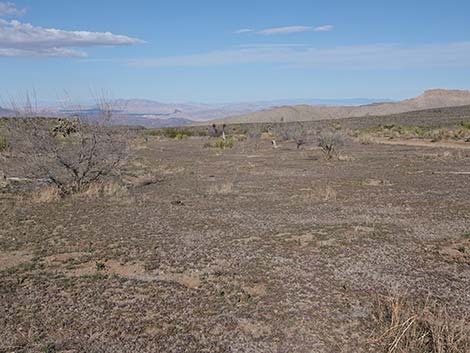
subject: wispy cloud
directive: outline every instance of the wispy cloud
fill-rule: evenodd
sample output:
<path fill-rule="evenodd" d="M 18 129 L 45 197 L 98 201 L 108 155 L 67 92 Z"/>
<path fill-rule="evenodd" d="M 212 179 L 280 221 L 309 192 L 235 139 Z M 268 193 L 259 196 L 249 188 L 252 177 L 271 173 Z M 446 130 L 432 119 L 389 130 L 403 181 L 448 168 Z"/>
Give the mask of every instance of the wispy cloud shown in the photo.
<path fill-rule="evenodd" d="M 404 46 L 396 44 L 386 44 L 343 46 L 328 48 L 317 48 L 309 46 L 267 45 L 244 46 L 189 55 L 163 57 L 152 59 L 134 60 L 128 63 L 134 66 L 159 68 L 166 67 L 208 67 L 233 65 L 260 64 L 294 67 L 302 67 L 322 69 L 388 69 L 454 67 L 470 67 L 470 42 L 457 42 L 459 43 L 435 44 L 427 44 L 412 46 Z"/>
<path fill-rule="evenodd" d="M 0 48 L 0 57 L 73 57 L 82 58 L 87 57 L 87 54 L 83 52 L 74 50 L 73 49 L 59 48 L 33 49 L 35 50 L 20 49 L 10 48 Z"/>
<path fill-rule="evenodd" d="M 240 29 L 236 31 L 232 32 L 235 34 L 240 34 L 254 32 L 254 30 L 252 29 L 246 28 L 244 29 Z"/>
<path fill-rule="evenodd" d="M 87 55 L 85 52 L 71 49 L 98 46 L 119 46 L 132 45 L 144 43 L 142 40 L 122 35 L 118 35 L 108 32 L 68 31 L 58 29 L 38 27 L 27 23 L 22 23 L 15 20 L 9 21 L 0 19 L 0 56 L 29 56 L 74 57 L 83 57 Z"/>
<path fill-rule="evenodd" d="M 16 7 L 15 3 L 9 2 L 0 2 L 0 16 L 21 16 L 23 15 L 28 11 L 24 8 L 20 9 Z"/>
<path fill-rule="evenodd" d="M 313 30 L 317 32 L 326 32 L 331 31 L 335 28 L 334 27 L 333 25 L 324 25 L 322 26 L 314 27 Z"/>
<path fill-rule="evenodd" d="M 260 35 L 272 35 L 287 34 L 307 32 L 315 31 L 316 32 L 325 32 L 330 31 L 334 29 L 334 25 L 325 25 L 314 27 L 316 26 L 305 26 L 295 25 L 297 26 L 274 27 L 261 30 L 247 29 L 241 29 L 234 32 L 235 34 L 254 33 Z"/>
<path fill-rule="evenodd" d="M 306 26 L 288 26 L 286 27 L 269 28 L 257 32 L 258 34 L 265 35 L 285 34 L 298 33 L 310 31 L 312 30 L 312 27 Z"/>

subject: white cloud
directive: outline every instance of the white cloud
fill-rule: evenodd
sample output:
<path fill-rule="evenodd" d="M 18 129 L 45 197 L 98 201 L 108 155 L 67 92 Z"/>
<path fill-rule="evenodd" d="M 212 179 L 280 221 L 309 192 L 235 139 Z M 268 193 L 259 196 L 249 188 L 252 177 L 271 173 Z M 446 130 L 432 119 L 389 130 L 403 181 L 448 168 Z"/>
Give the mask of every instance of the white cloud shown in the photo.
<path fill-rule="evenodd" d="M 18 9 L 14 3 L 10 2 L 0 2 L 0 16 L 21 16 L 25 14 L 26 13 L 26 9 Z"/>
<path fill-rule="evenodd" d="M 284 27 L 270 28 L 256 32 L 259 34 L 264 35 L 287 34 L 296 33 L 306 32 L 312 30 L 312 27 L 308 26 L 287 26 L 289 27 Z"/>
<path fill-rule="evenodd" d="M 324 26 L 320 26 L 313 28 L 314 31 L 319 32 L 325 32 L 332 31 L 334 28 L 334 26 L 330 25 L 322 25 Z"/>
<path fill-rule="evenodd" d="M 403 46 L 395 44 L 384 44 L 345 46 L 329 48 L 317 48 L 309 46 L 269 45 L 245 46 L 190 55 L 163 57 L 154 59 L 136 60 L 129 62 L 132 66 L 153 67 L 198 67 L 255 64 L 261 64 L 294 67 L 304 67 L 316 69 L 408 69 L 433 68 L 470 67 L 470 42 L 408 46 Z"/>
<path fill-rule="evenodd" d="M 74 57 L 83 58 L 87 57 L 87 53 L 70 49 L 60 48 L 35 49 L 33 50 L 21 49 L 11 48 L 0 48 L 0 57 Z"/>
<path fill-rule="evenodd" d="M 237 34 L 250 33 L 255 31 L 252 29 L 247 28 L 245 29 L 241 29 L 234 32 L 232 33 Z"/>
<path fill-rule="evenodd" d="M 254 33 L 261 35 L 270 35 L 287 34 L 307 32 L 313 31 L 318 32 L 325 32 L 333 30 L 335 26 L 329 25 L 325 25 L 316 27 L 310 26 L 300 26 L 299 25 L 295 26 L 277 27 L 272 28 L 268 28 L 263 30 L 243 29 L 238 30 L 234 32 L 235 34 Z"/>
<path fill-rule="evenodd" d="M 118 46 L 139 44 L 144 43 L 142 40 L 122 35 L 116 35 L 108 32 L 68 31 L 57 29 L 37 27 L 27 23 L 22 23 L 15 20 L 9 21 L 0 19 L 0 56 L 15 56 L 11 53 L 19 53 L 19 56 L 51 56 L 55 57 L 60 56 L 64 57 L 69 56 L 75 57 L 80 56 L 86 56 L 86 53 L 76 51 L 68 48 L 79 47 L 108 46 Z"/>

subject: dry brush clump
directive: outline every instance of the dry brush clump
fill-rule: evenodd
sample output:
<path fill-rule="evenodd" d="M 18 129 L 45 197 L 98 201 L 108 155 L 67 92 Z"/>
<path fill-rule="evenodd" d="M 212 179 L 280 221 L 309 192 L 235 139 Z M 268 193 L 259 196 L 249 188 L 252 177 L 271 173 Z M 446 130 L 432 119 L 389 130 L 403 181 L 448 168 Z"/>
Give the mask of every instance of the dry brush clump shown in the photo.
<path fill-rule="evenodd" d="M 22 117 L 22 112 L 18 110 L 18 117 L 9 120 L 8 129 L 11 145 L 12 157 L 16 160 L 17 164 L 22 166 L 24 177 L 43 180 L 49 182 L 60 190 L 61 194 L 68 194 L 82 191 L 94 182 L 100 182 L 108 177 L 119 174 L 120 168 L 128 156 L 127 135 L 122 129 L 118 131 L 110 126 L 112 108 L 105 100 L 98 102 L 99 114 L 92 122 L 89 118 L 77 115 L 72 119 L 49 119 L 34 117 L 28 112 L 24 114 L 27 118 Z"/>
<path fill-rule="evenodd" d="M 384 352 L 391 353 L 457 353 L 470 352 L 470 322 L 468 317 L 456 317 L 455 313 L 451 313 L 446 305 L 436 300 L 428 299 L 416 300 L 400 295 L 378 295 L 375 301 L 374 323 L 376 327 L 376 332 L 371 343 L 377 344 L 382 347 Z"/>
<path fill-rule="evenodd" d="M 270 129 L 274 137 L 275 142 L 277 138 L 280 141 L 292 141 L 296 143 L 297 150 L 301 148 L 300 147 L 308 143 L 309 131 L 302 122 L 296 122 L 292 123 L 281 123 L 274 126 Z"/>
<path fill-rule="evenodd" d="M 360 130 L 355 132 L 356 138 L 362 139 L 366 138 L 407 139 L 421 139 L 430 140 L 431 142 L 448 141 L 453 141 L 470 142 L 470 123 L 467 121 L 461 121 L 460 123 L 454 126 L 435 127 L 417 126 L 405 126 L 394 124 L 385 124 L 377 127 Z"/>
<path fill-rule="evenodd" d="M 331 131 L 324 131 L 319 134 L 318 139 L 318 145 L 324 155 L 325 159 L 330 160 L 334 158 L 339 156 L 340 149 L 344 144 L 344 136 L 340 133 L 336 131 L 335 132 Z"/>

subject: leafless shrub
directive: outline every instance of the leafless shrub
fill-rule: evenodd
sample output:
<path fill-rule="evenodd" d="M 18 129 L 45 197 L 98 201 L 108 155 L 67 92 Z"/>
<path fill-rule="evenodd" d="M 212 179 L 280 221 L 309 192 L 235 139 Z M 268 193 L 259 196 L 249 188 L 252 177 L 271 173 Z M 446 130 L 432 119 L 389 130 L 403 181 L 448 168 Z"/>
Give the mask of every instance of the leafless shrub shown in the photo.
<path fill-rule="evenodd" d="M 247 127 L 246 132 L 247 140 L 254 145 L 255 149 L 258 149 L 260 141 L 262 136 L 263 130 L 260 124 L 251 124 Z"/>
<path fill-rule="evenodd" d="M 326 159 L 329 160 L 333 158 L 338 156 L 339 150 L 344 144 L 344 139 L 342 134 L 335 132 L 326 131 L 321 133 L 318 137 L 318 145 L 323 153 Z"/>
<path fill-rule="evenodd" d="M 447 307 L 434 300 L 428 299 L 420 301 L 414 301 L 409 298 L 397 295 L 381 296 L 376 297 L 374 319 L 378 329 L 373 341 L 384 347 L 384 351 L 388 353 L 414 353 L 419 352 L 442 353 L 470 352 L 470 324 L 468 320 L 460 319 L 449 313 Z"/>
<path fill-rule="evenodd" d="M 246 129 L 246 134 L 248 138 L 248 139 L 253 140 L 260 139 L 262 131 L 260 124 L 250 124 Z"/>
<path fill-rule="evenodd" d="M 17 108 L 17 118 L 9 120 L 9 136 L 12 142 L 12 154 L 23 167 L 24 176 L 47 180 L 55 185 L 64 194 L 81 191 L 93 182 L 97 182 L 113 174 L 119 173 L 119 168 L 126 159 L 128 151 L 125 133 L 118 131 L 110 126 L 112 107 L 106 99 L 97 99 L 97 105 L 99 113 L 92 123 L 84 116 L 76 115 L 71 119 L 50 119 L 40 118 L 34 115 L 33 106 L 28 96 L 24 108 L 20 109 L 15 103 L 11 105 Z"/>
<path fill-rule="evenodd" d="M 282 141 L 295 141 L 298 150 L 302 145 L 306 145 L 307 141 L 308 132 L 304 125 L 300 122 L 290 123 L 287 124 L 283 123 L 278 125 L 275 129 L 275 133 L 278 138 Z"/>

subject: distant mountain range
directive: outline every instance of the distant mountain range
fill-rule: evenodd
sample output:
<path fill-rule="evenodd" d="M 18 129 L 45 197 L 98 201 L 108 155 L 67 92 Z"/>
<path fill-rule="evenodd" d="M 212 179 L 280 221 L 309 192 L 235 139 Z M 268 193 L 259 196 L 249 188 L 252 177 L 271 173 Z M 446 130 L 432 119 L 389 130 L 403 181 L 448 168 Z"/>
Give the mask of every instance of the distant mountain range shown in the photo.
<path fill-rule="evenodd" d="M 11 110 L 3 108 L 0 105 L 0 117 L 9 117 L 14 115 L 14 112 Z"/>
<path fill-rule="evenodd" d="M 397 102 L 386 99 L 367 99 L 363 98 L 349 99 L 304 99 L 263 101 L 247 103 L 210 104 L 192 103 L 163 103 L 151 100 L 137 99 L 116 99 L 109 102 L 113 112 L 113 123 L 123 125 L 136 125 L 153 128 L 188 125 L 189 124 L 203 124 L 209 121 L 231 123 L 297 121 L 317 120 L 365 116 L 370 115 L 378 116 L 426 109 L 466 105 L 470 105 L 470 91 L 437 89 L 427 91 L 418 97 Z M 57 104 L 50 103 L 40 108 L 36 115 L 47 116 L 64 117 L 73 115 L 78 113 L 92 118 L 100 114 L 97 104 L 88 103 L 82 106 L 61 106 Z M 13 111 L 0 107 L 0 116 L 15 116 Z"/>
<path fill-rule="evenodd" d="M 326 106 L 332 106 L 344 104 L 353 105 L 367 104 L 391 100 L 358 98 L 341 100 L 333 99 L 312 99 L 276 100 L 268 101 L 212 104 L 192 103 L 163 103 L 155 101 L 142 99 L 118 99 L 109 101 L 113 111 L 113 122 L 117 124 L 140 125 L 154 128 L 158 127 L 179 126 L 230 116 L 247 114 L 290 104 L 312 104 Z M 75 105 L 63 106 L 49 102 L 41 105 L 36 115 L 63 117 L 78 114 L 89 116 L 95 116 L 100 112 L 96 104 L 90 103 L 82 105 Z M 0 116 L 15 116 L 14 112 L 0 107 Z"/>
<path fill-rule="evenodd" d="M 214 120 L 215 123 L 237 123 L 305 121 L 322 120 L 354 117 L 373 116 L 381 116 L 435 108 L 439 108 L 470 105 L 470 91 L 462 90 L 449 90 L 436 89 L 426 91 L 418 97 L 397 102 L 376 103 L 357 106 L 332 106 L 304 105 L 284 106 L 259 112 L 242 115 L 227 117 L 222 119 Z"/>

